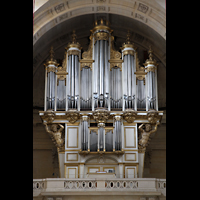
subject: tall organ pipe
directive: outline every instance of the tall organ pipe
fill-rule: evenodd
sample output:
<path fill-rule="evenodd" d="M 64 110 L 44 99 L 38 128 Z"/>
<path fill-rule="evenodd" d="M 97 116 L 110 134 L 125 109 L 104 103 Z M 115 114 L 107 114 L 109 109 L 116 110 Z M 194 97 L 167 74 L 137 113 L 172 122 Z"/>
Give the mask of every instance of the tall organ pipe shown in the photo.
<path fill-rule="evenodd" d="M 94 56 L 95 60 L 94 67 L 94 90 L 93 92 L 97 94 L 98 102 L 100 103 L 99 106 L 102 107 L 108 107 L 109 86 L 109 78 L 108 59 L 108 41 L 106 40 L 97 40 L 95 44 L 94 50 Z M 95 102 L 95 107 L 98 107 L 97 102 Z"/>
<path fill-rule="evenodd" d="M 104 62 L 105 60 L 105 74 L 104 72 L 105 76 L 105 92 L 103 93 L 107 94 L 105 93 L 109 93 L 109 76 L 108 61 L 108 41 L 104 41 L 104 49 L 105 55 L 104 53 L 105 57 L 103 58 L 105 58 Z"/>
<path fill-rule="evenodd" d="M 51 71 L 47 73 L 47 109 L 54 109 L 55 95 L 55 76 L 56 76 L 54 72 L 52 71 Z M 49 65 L 49 67 L 55 67 L 53 64 L 53 66 Z"/>
<path fill-rule="evenodd" d="M 134 72 L 135 72 L 134 61 L 134 56 L 129 54 L 124 56 L 124 60 L 123 77 L 123 89 L 125 104 L 125 109 L 129 108 L 134 109 L 135 96 L 136 90 L 136 84 Z"/>
<path fill-rule="evenodd" d="M 99 93 L 100 95 L 104 93 L 103 90 L 104 92 L 104 74 L 103 76 L 104 72 L 104 53 L 103 49 L 104 51 L 103 46 L 104 42 L 103 44 L 104 41 L 100 40 L 100 67 L 99 65 L 100 69 L 100 80 L 99 78 L 100 82 L 100 88 Z"/>
<path fill-rule="evenodd" d="M 149 59 L 146 60 L 144 64 L 147 72 L 146 80 L 147 79 L 146 91 L 147 95 L 146 100 L 146 110 L 153 109 L 158 110 L 158 105 L 157 88 L 157 84 L 156 73 L 158 64 L 157 63 L 155 59 L 153 59 L 153 52 L 150 45 L 150 48 L 148 52 L 149 54 Z"/>
<path fill-rule="evenodd" d="M 156 109 L 156 90 L 155 86 L 156 88 L 155 79 L 155 73 L 151 71 L 149 71 L 148 74 L 148 92 L 147 96 L 148 102 L 148 109 Z"/>

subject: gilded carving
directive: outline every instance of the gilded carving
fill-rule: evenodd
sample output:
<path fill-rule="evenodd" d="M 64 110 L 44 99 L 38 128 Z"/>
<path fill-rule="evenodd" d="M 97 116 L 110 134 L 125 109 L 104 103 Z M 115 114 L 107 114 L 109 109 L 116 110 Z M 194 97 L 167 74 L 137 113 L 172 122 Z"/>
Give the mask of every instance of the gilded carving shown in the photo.
<path fill-rule="evenodd" d="M 76 55 L 79 56 L 80 52 L 81 51 L 75 50 L 69 50 L 68 52 L 68 56 L 72 55 Z"/>
<path fill-rule="evenodd" d="M 89 117 L 87 115 L 83 115 L 82 118 L 83 121 L 88 121 Z"/>
<path fill-rule="evenodd" d="M 65 80 L 65 87 L 66 85 L 66 75 L 69 73 L 66 72 L 66 68 L 60 67 L 58 67 L 57 70 L 56 74 L 57 76 L 57 87 L 59 84 L 59 80 Z"/>
<path fill-rule="evenodd" d="M 65 49 L 67 50 L 68 56 L 72 55 L 76 55 L 79 56 L 80 52 L 81 48 L 82 49 L 79 43 L 79 42 L 76 41 L 76 37 L 77 37 L 75 33 L 75 30 L 73 30 L 72 37 L 72 42 L 70 43 L 68 43 L 67 47 Z M 69 50 L 71 49 L 69 48 L 77 48 L 75 49 Z"/>
<path fill-rule="evenodd" d="M 130 41 L 130 37 L 131 35 L 129 29 L 128 31 L 126 40 L 125 44 L 124 42 L 121 48 L 120 48 L 123 52 L 123 55 L 125 55 L 129 54 L 134 56 L 134 50 L 138 49 L 136 48 L 138 47 L 135 47 L 134 43 L 131 43 Z M 129 50 L 127 50 L 123 51 L 125 48 L 129 48 Z M 130 50 L 131 47 L 132 50 Z"/>
<path fill-rule="evenodd" d="M 56 67 L 51 66 L 47 66 L 46 71 L 47 69 L 47 75 L 48 77 L 48 73 L 52 71 L 53 72 L 55 73 L 56 71 Z"/>
<path fill-rule="evenodd" d="M 56 71 L 53 71 L 57 69 L 54 67 L 48 67 L 48 65 L 53 65 L 58 66 L 59 65 L 54 58 L 54 55 L 53 46 L 51 46 L 50 53 L 50 59 L 47 60 L 45 64 L 44 62 L 44 66 L 47 67 L 47 72 L 51 71 L 55 72 Z"/>
<path fill-rule="evenodd" d="M 114 45 L 114 36 L 111 36 L 111 49 L 110 56 L 110 60 L 115 59 L 113 60 L 118 59 L 118 60 L 121 59 L 121 53 L 115 50 Z"/>
<path fill-rule="evenodd" d="M 106 123 L 106 122 L 110 115 L 110 112 L 106 110 L 101 109 L 103 110 L 101 110 L 99 109 L 94 111 L 93 116 L 94 120 L 98 123 Z"/>
<path fill-rule="evenodd" d="M 119 61 L 111 60 L 109 60 L 110 64 L 110 70 L 111 72 L 112 68 L 120 68 L 120 71 L 122 71 L 122 61 L 123 63 L 122 59 L 119 63 Z"/>
<path fill-rule="evenodd" d="M 46 122 L 42 123 L 45 125 L 45 130 L 46 128 L 47 133 L 49 133 L 51 138 L 53 142 L 56 146 L 58 149 L 58 151 L 60 151 L 64 144 L 64 139 L 62 137 L 62 131 L 64 128 L 64 126 L 60 124 L 51 124 L 48 126 Z"/>
<path fill-rule="evenodd" d="M 155 73 L 156 67 L 154 66 L 149 66 L 149 68 L 148 66 L 146 70 L 147 72 L 147 73 L 151 71 Z"/>
<path fill-rule="evenodd" d="M 86 68 L 86 69 L 90 68 L 92 71 L 92 62 L 93 64 L 94 60 L 80 60 L 81 65 L 80 63 L 81 70 L 82 72 L 82 68 Z"/>
<path fill-rule="evenodd" d="M 104 40 L 109 41 L 109 33 L 105 32 L 96 32 L 98 33 L 94 34 L 94 40 L 95 38 L 94 43 L 95 44 L 97 40 Z"/>
<path fill-rule="evenodd" d="M 137 114 L 136 111 L 135 111 L 131 109 L 127 109 L 126 111 L 125 109 L 123 116 L 125 120 L 129 123 L 133 123 L 136 118 Z"/>
<path fill-rule="evenodd" d="M 133 55 L 134 57 L 134 51 L 132 50 L 125 50 L 124 52 L 123 50 L 123 55 Z"/>
<path fill-rule="evenodd" d="M 111 36 L 111 43 L 110 54 L 110 58 L 109 62 L 110 64 L 110 70 L 111 72 L 112 68 L 119 67 L 121 72 L 122 70 L 122 64 L 123 60 L 121 58 L 121 53 L 115 50 L 114 47 L 114 36 Z"/>
<path fill-rule="evenodd" d="M 155 66 L 159 66 L 158 65 L 155 59 L 153 59 L 153 53 L 152 55 L 153 51 L 150 45 L 149 49 L 148 54 L 149 52 L 149 59 L 146 60 L 144 64 L 146 66 L 150 65 L 154 65 L 154 67 L 152 66 L 149 67 L 151 68 L 147 67 L 147 70 L 151 71 L 155 71 Z"/>
<path fill-rule="evenodd" d="M 90 29 L 91 33 L 94 33 L 99 30 L 103 30 L 107 31 L 111 33 L 114 31 L 107 26 L 110 24 L 107 20 L 103 20 L 102 17 L 100 20 L 96 20 L 94 24 L 94 27 L 91 31 Z"/>
<path fill-rule="evenodd" d="M 66 112 L 66 118 L 69 122 L 73 124 L 74 123 L 79 119 L 79 113 L 75 110 L 76 111 L 72 110 L 70 110 Z"/>
<path fill-rule="evenodd" d="M 157 120 L 158 122 L 159 117 L 158 112 L 154 110 L 150 110 L 149 112 L 148 110 L 147 117 L 147 118 L 150 124 L 156 124 Z"/>
<path fill-rule="evenodd" d="M 82 58 L 83 59 L 79 60 L 81 68 L 82 71 L 82 68 L 88 68 L 90 67 L 92 71 L 92 63 L 95 61 L 92 59 L 93 53 L 93 40 L 92 42 L 93 38 L 91 34 L 90 39 L 90 43 L 87 51 L 83 52 L 82 54 Z"/>
<path fill-rule="evenodd" d="M 115 121 L 121 121 L 122 120 L 122 116 L 118 115 L 115 115 L 114 118 Z"/>
<path fill-rule="evenodd" d="M 145 68 L 141 66 L 140 67 L 138 56 L 137 50 L 136 52 L 136 57 L 135 55 L 136 59 L 136 72 L 133 74 L 136 74 L 136 86 L 138 82 L 138 80 L 143 80 L 143 84 L 145 85 L 145 76 L 147 73 L 146 71 L 145 73 Z"/>
<path fill-rule="evenodd" d="M 55 115 L 56 114 L 52 111 L 47 111 L 44 113 L 43 120 L 46 120 L 48 124 L 50 124 L 54 121 Z"/>
<path fill-rule="evenodd" d="M 91 38 L 89 46 L 87 51 L 85 51 L 82 53 L 82 57 L 84 60 L 88 60 L 92 59 L 93 47 L 92 40 Z"/>
<path fill-rule="evenodd" d="M 138 149 L 139 147 L 140 151 L 144 152 L 146 149 L 146 148 L 149 144 L 149 138 L 151 134 L 157 131 L 157 126 L 161 123 L 159 122 L 155 124 L 154 127 L 156 128 L 152 129 L 152 127 L 153 125 L 148 123 L 146 124 L 141 124 L 138 129 L 140 131 L 141 139 L 140 137 L 138 144 Z"/>

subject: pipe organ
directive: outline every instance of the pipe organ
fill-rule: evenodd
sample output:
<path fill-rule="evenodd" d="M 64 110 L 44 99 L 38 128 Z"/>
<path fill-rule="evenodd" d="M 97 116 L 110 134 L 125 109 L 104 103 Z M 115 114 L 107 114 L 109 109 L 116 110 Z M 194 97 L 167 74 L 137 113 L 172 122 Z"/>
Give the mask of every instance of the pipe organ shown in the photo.
<path fill-rule="evenodd" d="M 50 51 L 50 59 L 45 62 L 45 84 L 44 111 L 40 111 L 39 114 L 53 141 L 59 141 L 57 148 L 59 157 L 60 173 L 60 177 L 69 177 L 80 178 L 89 177 L 93 171 L 92 165 L 98 166 L 95 172 L 114 169 L 115 175 L 117 178 L 142 177 L 145 151 L 150 135 L 157 130 L 162 118 L 163 112 L 158 110 L 157 71 L 157 63 L 153 56 L 153 52 L 150 46 L 149 57 L 144 64 L 144 66 L 140 66 L 138 57 L 137 48 L 134 44 L 130 42 L 130 32 L 128 32 L 126 41 L 121 48 L 121 52 L 115 50 L 113 32 L 110 28 L 107 20 L 100 19 L 95 22 L 95 26 L 90 32 L 90 42 L 87 51 L 81 52 L 81 45 L 77 42 L 75 31 L 73 31 L 72 40 L 65 49 L 64 59 L 61 67 L 54 59 L 53 47 Z M 58 127 L 63 126 L 64 130 Z"/>

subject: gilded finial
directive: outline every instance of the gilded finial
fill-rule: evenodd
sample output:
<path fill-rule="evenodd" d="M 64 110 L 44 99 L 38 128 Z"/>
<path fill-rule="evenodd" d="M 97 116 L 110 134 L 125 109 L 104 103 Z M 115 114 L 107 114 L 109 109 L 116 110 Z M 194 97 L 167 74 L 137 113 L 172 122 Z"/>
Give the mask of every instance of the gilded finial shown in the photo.
<path fill-rule="evenodd" d="M 54 58 L 54 52 L 53 47 L 52 45 L 49 52 L 50 54 L 49 59 L 46 60 L 46 64 L 45 62 L 44 65 L 45 67 L 51 64 L 58 66 L 59 65 L 55 59 Z"/>
<path fill-rule="evenodd" d="M 54 54 L 53 47 L 54 46 L 51 46 L 50 53 L 50 61 L 53 61 Z"/>
<path fill-rule="evenodd" d="M 152 62 L 153 58 L 153 53 L 152 55 L 153 51 L 151 45 L 149 47 L 149 52 L 148 50 L 149 56 L 149 60 L 151 60 Z"/>
<path fill-rule="evenodd" d="M 75 30 L 73 30 L 72 38 L 72 42 L 73 44 L 76 43 L 76 37 L 77 37 L 75 33 Z"/>
<path fill-rule="evenodd" d="M 149 59 L 146 60 L 144 64 L 146 66 L 149 64 L 154 64 L 152 65 L 158 66 L 158 65 L 155 59 L 153 59 L 153 52 L 151 44 L 149 47 L 149 52 L 148 50 L 149 55 Z"/>
<path fill-rule="evenodd" d="M 128 44 L 130 44 L 130 30 L 128 30 L 126 42 Z"/>
<path fill-rule="evenodd" d="M 102 26 L 103 24 L 103 18 L 101 18 L 100 23 Z"/>

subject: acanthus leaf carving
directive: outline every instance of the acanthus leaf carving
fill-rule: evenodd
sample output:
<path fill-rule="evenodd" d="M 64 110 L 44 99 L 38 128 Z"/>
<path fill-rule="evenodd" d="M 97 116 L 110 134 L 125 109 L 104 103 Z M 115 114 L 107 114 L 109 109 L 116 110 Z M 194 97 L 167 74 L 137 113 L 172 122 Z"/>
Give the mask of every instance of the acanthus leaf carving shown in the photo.
<path fill-rule="evenodd" d="M 94 120 L 98 123 L 106 123 L 106 122 L 108 119 L 110 115 L 110 112 L 104 109 L 98 109 L 94 111 L 93 116 Z"/>
<path fill-rule="evenodd" d="M 125 120 L 129 123 L 133 123 L 136 118 L 137 114 L 136 111 L 135 111 L 131 109 L 127 109 L 126 111 L 125 109 L 123 116 Z"/>
<path fill-rule="evenodd" d="M 74 123 L 78 120 L 80 116 L 78 112 L 79 111 L 74 110 L 70 110 L 66 112 L 66 118 L 69 122 L 73 124 Z"/>

